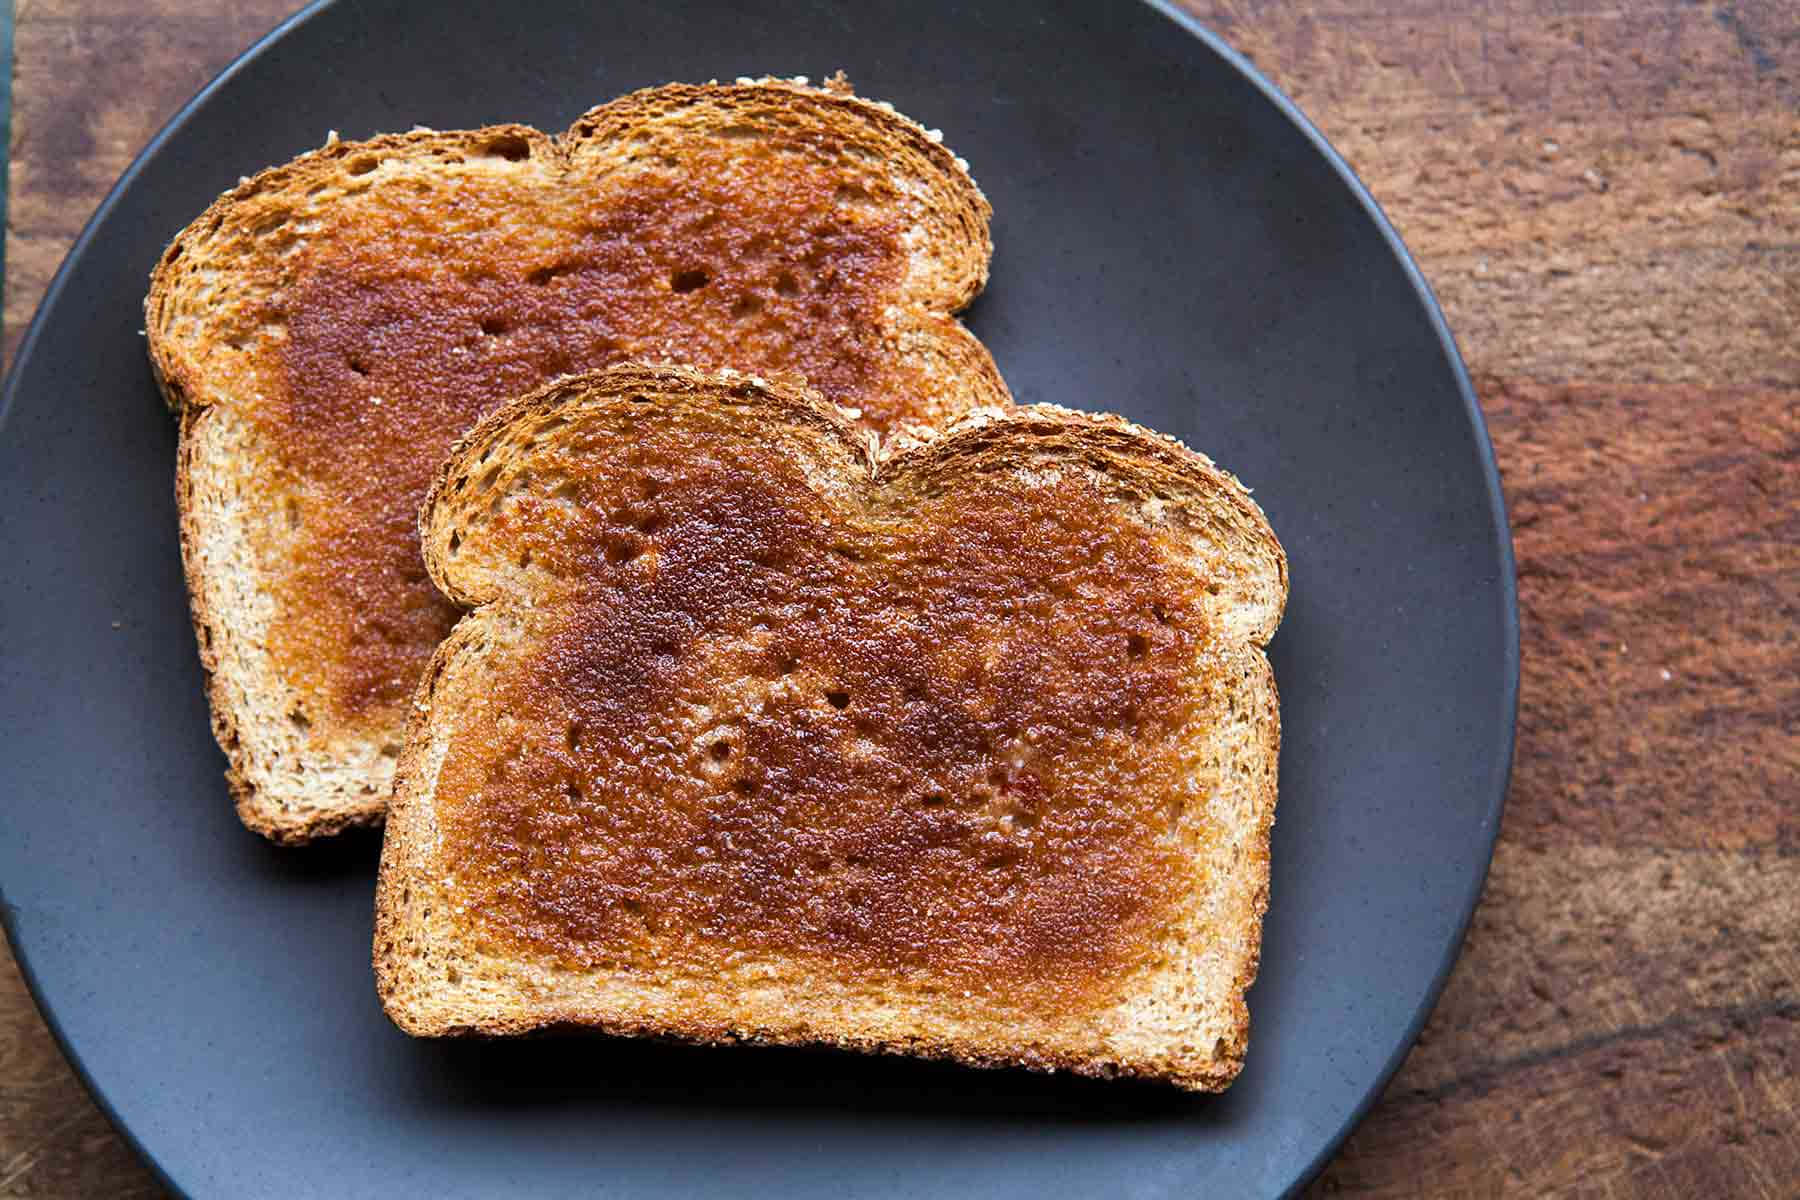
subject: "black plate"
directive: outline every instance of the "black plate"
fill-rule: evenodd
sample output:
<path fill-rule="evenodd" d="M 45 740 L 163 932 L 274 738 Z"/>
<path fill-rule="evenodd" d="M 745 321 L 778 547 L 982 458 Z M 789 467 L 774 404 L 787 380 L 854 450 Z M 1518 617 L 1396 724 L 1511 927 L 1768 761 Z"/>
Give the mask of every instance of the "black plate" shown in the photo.
<path fill-rule="evenodd" d="M 8 381 L 0 473 L 0 730 L 0 871 L 7 931 L 50 1025 L 104 1107 L 170 1184 L 195 1195 L 1187 1195 L 1276 1195 L 1314 1173 L 1374 1098 L 1416 1034 L 1453 960 L 1488 864 L 1509 768 L 1517 679 L 1517 624 L 1509 537 L 1485 427 L 1441 316 L 1399 241 L 1344 165 L 1284 98 L 1202 29 L 1150 7 L 1040 0 L 1014 4 L 552 3 L 340 4 L 310 9 L 258 45 L 176 116 L 110 194 L 51 287 Z M 374 838 L 306 852 L 274 850 L 238 827 L 225 796 L 186 611 L 171 490 L 173 429 L 152 388 L 139 333 L 145 276 L 167 238 L 239 176 L 318 144 L 325 135 L 522 120 L 557 130 L 589 105 L 647 83 L 767 72 L 824 74 L 834 69 L 948 136 L 995 204 L 993 282 L 970 316 L 1020 399 L 1116 410 L 1189 440 L 1250 482 L 1292 557 L 1292 599 L 1273 650 L 1285 724 L 1273 883 L 1247 1069 L 1225 1097 L 794 1051 L 704 1051 L 605 1041 L 453 1046 L 409 1042 L 379 1012 L 368 967 Z"/>

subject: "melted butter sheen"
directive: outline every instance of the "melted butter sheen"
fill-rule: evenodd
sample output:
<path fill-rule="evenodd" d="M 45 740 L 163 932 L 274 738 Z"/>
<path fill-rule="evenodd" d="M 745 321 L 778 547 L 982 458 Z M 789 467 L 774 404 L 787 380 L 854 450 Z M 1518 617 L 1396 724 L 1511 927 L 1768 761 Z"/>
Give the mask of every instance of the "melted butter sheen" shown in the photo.
<path fill-rule="evenodd" d="M 898 234 L 864 192 L 845 202 L 836 177 L 807 159 L 784 159 L 779 170 L 738 148 L 695 163 L 682 186 L 641 180 L 556 189 L 538 181 L 474 177 L 377 189 L 355 200 L 352 219 L 305 244 L 292 282 L 271 303 L 265 319 L 288 329 L 278 365 L 283 401 L 253 411 L 284 465 L 305 540 L 280 588 L 271 649 L 292 677 L 341 720 L 381 723 L 402 706 L 457 612 L 437 595 L 421 568 L 416 510 L 451 441 L 494 406 L 558 375 L 630 359 L 671 357 L 695 363 L 801 374 L 835 401 L 861 407 L 878 427 L 895 415 L 877 373 L 879 312 L 899 282 Z"/>
<path fill-rule="evenodd" d="M 576 966 L 678 964 L 704 972 L 738 950 L 806 956 L 1054 1006 L 1090 1000 L 1151 953 L 1194 852 L 1166 835 L 1187 772 L 1203 628 L 1189 578 L 1170 569 L 1157 546 L 1120 524 L 1085 478 L 1035 486 L 985 479 L 907 506 L 904 520 L 827 509 L 779 454 L 667 430 L 541 472 L 581 479 L 578 498 L 517 501 L 487 535 L 582 587 L 540 601 L 528 619 L 541 622 L 522 661 L 494 661 L 486 710 L 455 732 L 437 788 L 444 867 L 457 898 L 491 940 Z"/>

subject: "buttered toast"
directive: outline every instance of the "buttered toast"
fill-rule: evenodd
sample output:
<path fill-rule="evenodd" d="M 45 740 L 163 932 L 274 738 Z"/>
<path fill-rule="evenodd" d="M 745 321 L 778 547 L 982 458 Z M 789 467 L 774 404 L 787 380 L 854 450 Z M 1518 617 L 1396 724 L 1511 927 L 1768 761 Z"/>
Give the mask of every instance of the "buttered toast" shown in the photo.
<path fill-rule="evenodd" d="M 1286 604 L 1287 562 L 1272 529 L 1240 483 L 1197 453 L 1122 420 L 1042 406 L 977 410 L 938 435 L 882 447 L 829 402 L 792 386 L 734 374 L 628 365 L 551 384 L 495 412 L 459 443 L 433 484 L 420 519 L 426 568 L 445 594 L 471 609 L 431 659 L 401 754 L 379 875 L 374 960 L 381 1001 L 396 1024 L 413 1035 L 502 1034 L 570 1027 L 698 1040 L 820 1044 L 1224 1089 L 1241 1068 L 1265 902 L 1280 730 L 1274 685 L 1264 650 Z"/>
<path fill-rule="evenodd" d="M 1009 398 L 988 354 L 953 316 L 983 287 L 990 253 L 987 202 L 938 134 L 846 89 L 772 80 L 648 89 L 593 110 L 558 137 L 517 125 L 333 143 L 243 182 L 176 237 L 154 271 L 145 310 L 149 352 L 157 378 L 180 423 L 178 486 L 184 560 L 216 734 L 229 759 L 228 780 L 243 822 L 276 841 L 299 842 L 381 818 L 418 674 L 457 615 L 427 580 L 416 538 L 417 505 L 450 443 L 497 403 L 560 375 L 627 360 L 669 360 L 798 376 L 875 431 L 939 422 Z"/>

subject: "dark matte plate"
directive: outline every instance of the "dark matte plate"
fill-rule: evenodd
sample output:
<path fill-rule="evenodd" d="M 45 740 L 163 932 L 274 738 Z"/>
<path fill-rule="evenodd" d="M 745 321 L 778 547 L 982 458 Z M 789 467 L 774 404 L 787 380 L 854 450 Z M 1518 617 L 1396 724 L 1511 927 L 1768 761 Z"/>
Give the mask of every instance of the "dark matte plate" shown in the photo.
<path fill-rule="evenodd" d="M 1489 441 L 1451 340 L 1418 273 L 1361 187 L 1287 101 L 1205 32 L 1149 7 L 1039 0 L 1013 4 L 543 3 L 503 4 L 343 4 L 311 9 L 250 51 L 159 134 L 104 204 L 51 287 L 8 382 L 0 463 L 0 796 L 0 874 L 8 933 L 51 1028 L 114 1120 L 173 1186 L 196 1195 L 660 1195 L 907 1196 L 1272 1195 L 1317 1171 L 1373 1099 L 1415 1036 L 1452 963 L 1489 861 L 1511 756 L 1518 635 L 1509 540 Z M 375 838 L 307 852 L 272 849 L 236 825 L 210 734 L 181 578 L 171 486 L 174 434 L 144 364 L 139 301 L 164 241 L 239 176 L 318 144 L 325 135 L 522 120 L 557 130 L 591 104 L 650 83 L 769 72 L 824 74 L 841 65 L 861 89 L 944 131 L 994 201 L 992 283 L 969 317 L 1021 399 L 1117 410 L 1201 447 L 1250 482 L 1292 557 L 1292 599 L 1273 650 L 1285 725 L 1272 889 L 1247 1068 L 1225 1097 L 796 1051 L 707 1051 L 608 1041 L 438 1045 L 409 1042 L 378 1011 L 368 962 Z"/>

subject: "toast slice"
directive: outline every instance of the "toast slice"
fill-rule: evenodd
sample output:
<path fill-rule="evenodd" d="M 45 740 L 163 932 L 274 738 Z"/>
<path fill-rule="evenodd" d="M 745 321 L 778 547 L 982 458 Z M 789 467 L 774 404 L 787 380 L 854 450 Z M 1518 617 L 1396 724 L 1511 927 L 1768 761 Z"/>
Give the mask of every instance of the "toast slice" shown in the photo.
<path fill-rule="evenodd" d="M 1283 549 L 1243 486 L 1196 452 L 1119 419 L 1042 406 L 973 412 L 940 435 L 884 448 L 818 396 L 741 374 L 629 366 L 556 382 L 491 415 L 456 447 L 420 515 L 426 566 L 444 593 L 473 608 L 432 657 L 402 752 L 380 867 L 373 963 L 385 1011 L 411 1035 L 512 1034 L 558 1026 L 716 1042 L 810 1043 L 1224 1089 L 1241 1068 L 1266 895 L 1279 740 L 1277 696 L 1263 647 L 1280 620 L 1288 587 Z"/>
<path fill-rule="evenodd" d="M 217 737 L 229 758 L 228 780 L 244 823 L 279 842 L 301 841 L 380 818 L 404 726 L 404 707 L 432 650 L 456 618 L 425 577 L 415 540 L 418 502 L 449 444 L 493 406 L 555 376 L 625 360 L 676 360 L 798 375 L 876 430 L 937 421 L 1009 398 L 988 354 L 953 316 L 983 287 L 990 251 L 987 202 L 937 133 L 834 85 L 772 80 L 644 90 L 593 110 L 556 138 L 519 125 L 336 142 L 243 182 L 176 237 L 154 271 L 145 311 L 151 364 L 181 428 L 178 487 L 185 563 Z"/>

